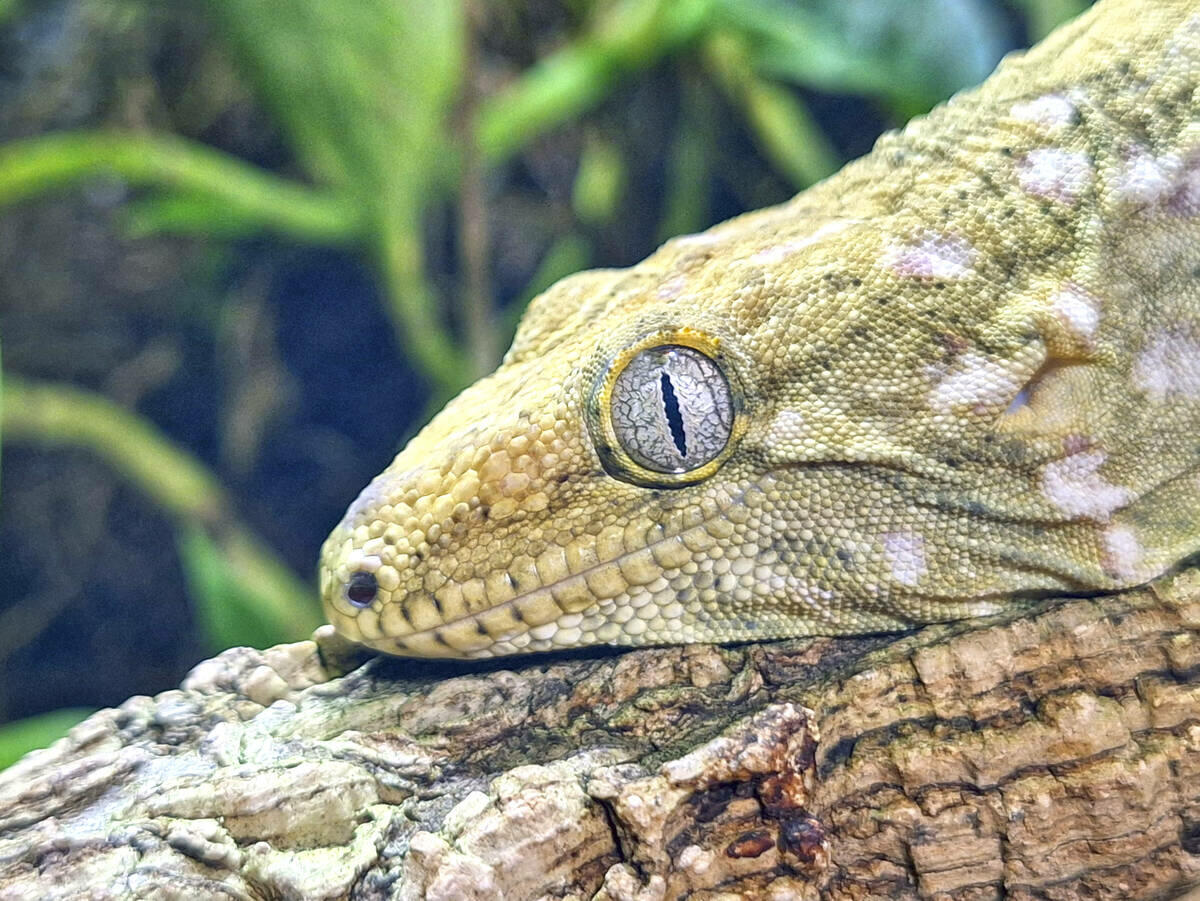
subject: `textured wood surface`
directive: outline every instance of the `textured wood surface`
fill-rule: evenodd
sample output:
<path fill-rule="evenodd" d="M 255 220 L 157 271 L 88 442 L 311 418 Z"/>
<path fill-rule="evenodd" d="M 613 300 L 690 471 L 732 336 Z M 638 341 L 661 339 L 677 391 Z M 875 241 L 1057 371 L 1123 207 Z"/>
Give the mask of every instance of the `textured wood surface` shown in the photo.
<path fill-rule="evenodd" d="M 1048 603 L 1000 618 L 934 627 L 903 637 L 810 640 L 727 648 L 700 646 L 517 661 L 481 669 L 378 659 L 338 676 L 352 661 L 332 639 L 256 651 L 236 648 L 198 666 L 181 688 L 98 713 L 53 747 L 0 774 L 0 898 L 264 898 L 533 899 L 1085 898 L 1183 898 L 1200 883 L 1200 570 L 1189 570 L 1137 592 Z"/>

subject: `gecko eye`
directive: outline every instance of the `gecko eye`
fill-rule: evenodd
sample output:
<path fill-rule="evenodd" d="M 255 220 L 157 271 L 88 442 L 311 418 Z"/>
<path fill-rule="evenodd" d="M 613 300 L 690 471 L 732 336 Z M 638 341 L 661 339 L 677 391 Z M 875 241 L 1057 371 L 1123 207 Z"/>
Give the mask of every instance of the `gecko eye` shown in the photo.
<path fill-rule="evenodd" d="M 378 590 L 378 583 L 374 574 L 366 571 L 358 571 L 351 576 L 345 590 L 345 596 L 350 603 L 357 607 L 367 607 L 375 600 Z"/>
<path fill-rule="evenodd" d="M 715 361 L 696 349 L 679 345 L 659 345 L 635 353 L 613 382 L 610 406 L 613 431 L 622 448 L 634 462 L 654 472 L 672 474 L 686 473 L 712 461 L 724 451 L 730 440 L 734 423 L 734 401 L 728 380 Z"/>

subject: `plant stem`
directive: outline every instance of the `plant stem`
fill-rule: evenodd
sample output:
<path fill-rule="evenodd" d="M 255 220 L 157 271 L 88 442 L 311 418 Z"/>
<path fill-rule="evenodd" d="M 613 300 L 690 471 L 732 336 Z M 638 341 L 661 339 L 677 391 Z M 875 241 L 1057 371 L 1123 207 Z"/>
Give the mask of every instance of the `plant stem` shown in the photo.
<path fill-rule="evenodd" d="M 795 189 L 804 188 L 836 171 L 839 164 L 836 152 L 798 96 L 783 86 L 764 80 L 755 74 L 747 51 L 738 37 L 728 32 L 713 35 L 706 43 L 704 57 L 710 70 L 735 107 L 743 111 L 764 154 Z"/>
<path fill-rule="evenodd" d="M 174 444 L 145 419 L 96 394 L 63 385 L 29 382 L 6 373 L 3 411 L 0 417 L 5 441 L 81 448 L 95 453 L 163 509 L 180 527 L 199 524 L 211 535 L 241 579 L 266 606 L 259 613 L 284 634 L 306 633 L 320 623 L 311 587 L 300 581 L 266 544 L 236 519 L 231 502 L 215 476 L 195 458 Z"/>
<path fill-rule="evenodd" d="M 490 166 L 502 163 L 535 138 L 593 106 L 609 94 L 613 83 L 630 71 L 644 68 L 700 35 L 711 20 L 715 5 L 711 0 L 626 0 L 617 4 L 589 32 L 540 62 L 502 93 L 480 104 L 475 122 L 479 149 Z"/>
<path fill-rule="evenodd" d="M 457 231 L 460 277 L 457 307 L 461 313 L 465 342 L 474 377 L 481 377 L 493 369 L 499 358 L 496 324 L 494 320 L 489 271 L 491 238 L 489 225 L 485 166 L 474 131 L 476 122 L 474 115 L 480 100 L 477 88 L 478 50 L 474 41 L 466 41 L 458 130 L 463 151 L 457 207 Z M 481 16 L 478 3 L 467 0 L 463 7 L 467 19 L 476 29 Z"/>
<path fill-rule="evenodd" d="M 416 215 L 407 216 L 397 203 L 377 224 L 377 258 L 383 277 L 385 294 L 393 322 L 401 326 L 396 333 L 403 349 L 413 360 L 415 364 L 433 383 L 431 403 L 437 408 L 472 380 L 471 368 L 439 317 L 436 298 L 425 277 L 423 240 Z"/>

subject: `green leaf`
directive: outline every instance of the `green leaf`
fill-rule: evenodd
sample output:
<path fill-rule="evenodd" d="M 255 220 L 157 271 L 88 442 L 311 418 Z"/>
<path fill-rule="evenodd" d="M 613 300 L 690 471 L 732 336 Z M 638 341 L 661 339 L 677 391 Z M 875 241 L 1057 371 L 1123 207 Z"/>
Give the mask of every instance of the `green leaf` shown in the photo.
<path fill-rule="evenodd" d="M 597 226 L 610 222 L 616 214 L 624 191 L 626 179 L 625 163 L 615 142 L 593 134 L 585 143 L 579 162 L 572 193 L 572 206 L 580 221 Z"/>
<path fill-rule="evenodd" d="M 446 119 L 457 94 L 465 52 L 465 27 L 461 1 L 447 0 L 431 3 L 361 0 L 345 3 L 322 0 L 208 0 L 208 5 L 239 58 L 313 177 L 349 190 L 364 202 L 382 208 L 391 194 L 421 188 L 446 162 L 446 151 L 452 146 Z"/>
<path fill-rule="evenodd" d="M 163 191 L 165 196 L 205 204 L 207 216 L 190 222 L 190 231 L 221 231 L 228 221 L 276 229 L 304 240 L 330 242 L 359 239 L 362 225 L 358 211 L 341 197 L 275 176 L 243 161 L 209 147 L 171 135 L 138 134 L 113 131 L 65 131 L 0 144 L 0 207 L 99 177 L 115 178 Z"/>
<path fill-rule="evenodd" d="M 667 155 L 664 208 L 656 232 L 659 244 L 673 237 L 698 231 L 711 222 L 709 195 L 712 181 L 715 151 L 710 120 L 711 99 L 703 90 L 698 80 L 685 74 L 683 82 L 682 112 Z"/>
<path fill-rule="evenodd" d="M 190 597 L 195 605 L 197 619 L 211 650 L 216 651 L 235 646 L 268 647 L 282 641 L 295 640 L 301 636 L 287 631 L 273 615 L 270 599 L 258 591 L 239 574 L 226 553 L 199 526 L 188 526 L 180 531 L 178 545 Z"/>
<path fill-rule="evenodd" d="M 755 69 L 765 75 L 828 92 L 866 94 L 886 101 L 899 116 L 925 111 L 957 90 L 980 82 L 994 67 L 1006 48 L 1004 23 L 992 7 L 979 0 L 735 0 L 722 0 L 723 23 L 750 39 Z"/>
<path fill-rule="evenodd" d="M 613 85 L 633 71 L 642 70 L 701 36 L 710 24 L 716 0 L 623 0 L 600 7 L 594 25 L 561 49 L 545 57 L 502 92 L 480 105 L 475 128 L 480 149 L 487 161 L 497 165 L 552 128 L 578 116 L 610 94 Z"/>
<path fill-rule="evenodd" d="M 4 444 L 4 435 L 2 426 L 3 422 L 4 396 L 3 389 L 3 370 L 0 366 L 0 455 L 2 455 Z"/>
<path fill-rule="evenodd" d="M 776 169 L 797 188 L 803 188 L 835 172 L 839 161 L 835 151 L 796 93 L 758 76 L 753 69 L 742 41 L 728 31 L 714 35 L 707 43 L 705 56 L 711 70 L 736 107 L 746 118 L 762 151 Z"/>
<path fill-rule="evenodd" d="M 269 546 L 239 523 L 232 511 L 232 503 L 214 474 L 184 450 L 170 442 L 150 422 L 102 396 L 65 385 L 31 382 L 7 375 L 2 414 L 6 441 L 20 440 L 46 446 L 82 447 L 100 456 L 173 518 L 184 537 L 180 548 L 191 555 L 184 563 L 197 597 L 226 606 L 212 611 L 209 620 L 219 625 L 243 621 L 248 627 L 212 628 L 210 635 L 231 635 L 236 642 L 253 641 L 261 645 L 306 637 L 320 622 L 313 589 L 296 577 Z M 235 617 L 227 613 L 231 605 L 246 612 Z"/>
<path fill-rule="evenodd" d="M 30 751 L 46 747 L 65 735 L 70 729 L 92 713 L 93 709 L 77 708 L 63 708 L 35 716 L 0 725 L 0 770 L 10 766 Z"/>
<path fill-rule="evenodd" d="M 381 269 L 391 320 L 406 352 L 435 383 L 435 394 L 448 395 L 468 381 L 471 370 L 452 338 L 426 275 L 422 215 L 456 173 L 458 141 L 449 119 L 465 66 L 466 27 L 462 0 L 402 3 L 395 0 L 206 0 L 209 9 L 311 177 L 360 206 L 370 224 L 370 242 Z M 162 215 L 185 219 L 189 211 L 176 208 Z"/>

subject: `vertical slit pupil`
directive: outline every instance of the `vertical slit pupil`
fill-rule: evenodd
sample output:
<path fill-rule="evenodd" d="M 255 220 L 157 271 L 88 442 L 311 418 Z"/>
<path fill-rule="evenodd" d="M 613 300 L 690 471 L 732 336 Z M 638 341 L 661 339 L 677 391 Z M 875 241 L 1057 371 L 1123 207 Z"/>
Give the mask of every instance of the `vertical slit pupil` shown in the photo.
<path fill-rule="evenodd" d="M 681 457 L 686 458 L 687 452 L 686 435 L 677 397 L 670 377 L 665 371 L 660 374 L 660 382 L 665 411 L 673 442 Z"/>

